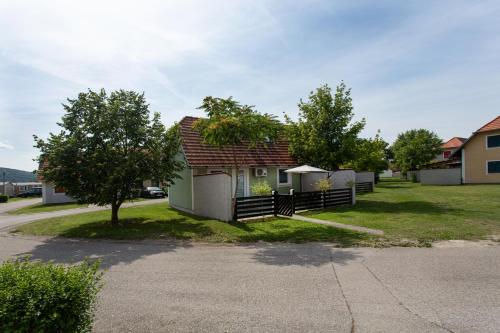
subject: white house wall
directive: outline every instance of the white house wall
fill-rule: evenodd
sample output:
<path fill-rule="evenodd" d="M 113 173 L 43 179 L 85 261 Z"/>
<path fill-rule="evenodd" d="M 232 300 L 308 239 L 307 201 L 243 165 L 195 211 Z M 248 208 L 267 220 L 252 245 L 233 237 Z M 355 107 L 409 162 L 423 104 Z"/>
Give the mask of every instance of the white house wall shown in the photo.
<path fill-rule="evenodd" d="M 50 183 L 44 183 L 46 182 L 42 183 L 42 200 L 43 204 L 51 204 L 62 203 L 75 202 L 76 200 L 69 196 L 68 196 L 64 193 L 55 193 L 55 187 Z"/>

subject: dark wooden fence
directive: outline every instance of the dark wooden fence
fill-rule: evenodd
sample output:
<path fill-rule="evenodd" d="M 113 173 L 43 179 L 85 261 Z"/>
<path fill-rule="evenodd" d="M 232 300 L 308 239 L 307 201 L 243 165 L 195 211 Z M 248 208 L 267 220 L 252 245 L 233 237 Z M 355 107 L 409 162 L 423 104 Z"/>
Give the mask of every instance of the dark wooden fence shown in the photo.
<path fill-rule="evenodd" d="M 243 197 L 239 197 L 236 199 L 235 212 L 235 219 L 238 219 L 252 217 L 266 215 L 275 215 L 275 196 L 272 195 L 268 196 L 261 196 Z"/>
<path fill-rule="evenodd" d="M 244 218 L 267 215 L 279 215 L 292 216 L 296 211 L 305 210 L 327 208 L 340 205 L 352 204 L 352 189 L 337 189 L 326 191 L 298 192 L 292 194 L 280 194 L 275 191 L 274 195 L 264 196 L 240 197 L 236 199 L 235 215 L 234 218 L 235 220 Z"/>
<path fill-rule="evenodd" d="M 373 183 L 371 182 L 361 182 L 355 184 L 356 189 L 356 193 L 366 193 L 373 192 Z"/>

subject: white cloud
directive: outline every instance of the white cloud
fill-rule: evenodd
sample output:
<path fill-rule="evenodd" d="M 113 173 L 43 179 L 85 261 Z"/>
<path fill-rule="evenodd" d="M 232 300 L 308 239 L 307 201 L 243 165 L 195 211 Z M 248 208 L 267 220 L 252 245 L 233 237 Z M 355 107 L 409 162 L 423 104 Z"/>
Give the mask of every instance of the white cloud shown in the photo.
<path fill-rule="evenodd" d="M 6 149 L 11 150 L 15 148 L 11 145 L 7 144 L 3 142 L 0 142 L 0 149 Z"/>

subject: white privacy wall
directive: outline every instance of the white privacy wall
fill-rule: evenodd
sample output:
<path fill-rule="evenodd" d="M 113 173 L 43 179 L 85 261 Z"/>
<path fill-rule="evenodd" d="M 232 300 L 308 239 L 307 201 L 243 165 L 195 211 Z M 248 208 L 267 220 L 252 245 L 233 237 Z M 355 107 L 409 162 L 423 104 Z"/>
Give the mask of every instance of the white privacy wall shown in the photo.
<path fill-rule="evenodd" d="M 363 183 L 367 182 L 374 183 L 375 181 L 375 176 L 373 172 L 357 172 L 356 175 L 356 183 Z"/>
<path fill-rule="evenodd" d="M 198 215 L 224 221 L 228 221 L 232 220 L 231 207 L 231 177 L 225 173 L 221 173 L 217 174 L 212 174 L 193 176 L 193 205 L 194 213 Z"/>
<path fill-rule="evenodd" d="M 356 173 L 352 170 L 340 170 L 333 173 L 333 188 L 335 189 L 348 188 L 353 187 L 349 185 L 351 183 L 353 186 L 356 178 Z"/>
<path fill-rule="evenodd" d="M 422 184 L 445 185 L 456 185 L 461 184 L 461 168 L 452 168 L 450 169 L 430 169 L 420 170 L 420 179 Z"/>
<path fill-rule="evenodd" d="M 334 174 L 330 177 L 333 184 L 332 189 L 350 188 L 349 183 L 350 182 L 354 183 L 356 174 L 353 170 L 339 170 L 339 171 L 327 173 L 314 173 L 302 174 L 302 191 L 306 192 L 311 191 L 317 191 L 316 182 L 321 179 L 327 178 L 329 174 Z"/>

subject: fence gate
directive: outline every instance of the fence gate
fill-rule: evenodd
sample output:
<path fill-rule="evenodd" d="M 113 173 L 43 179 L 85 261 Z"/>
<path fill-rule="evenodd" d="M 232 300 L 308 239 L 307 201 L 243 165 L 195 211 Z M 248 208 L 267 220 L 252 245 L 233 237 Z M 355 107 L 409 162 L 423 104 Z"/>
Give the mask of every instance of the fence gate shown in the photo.
<path fill-rule="evenodd" d="M 275 205 L 276 213 L 280 215 L 288 216 L 292 216 L 294 212 L 293 203 L 293 195 L 289 195 L 279 194 L 275 193 Z"/>

